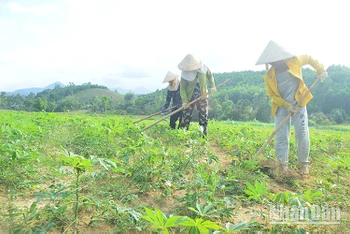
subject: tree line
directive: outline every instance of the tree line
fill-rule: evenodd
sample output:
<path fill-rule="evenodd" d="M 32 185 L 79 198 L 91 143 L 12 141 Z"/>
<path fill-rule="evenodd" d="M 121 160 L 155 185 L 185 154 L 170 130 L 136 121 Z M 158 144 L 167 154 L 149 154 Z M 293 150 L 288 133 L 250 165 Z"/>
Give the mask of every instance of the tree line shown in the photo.
<path fill-rule="evenodd" d="M 251 121 L 257 120 L 261 122 L 272 122 L 273 120 L 271 113 L 271 102 L 266 93 L 263 77 L 266 71 L 250 71 L 245 71 L 225 73 L 214 73 L 215 81 L 218 85 L 226 80 L 230 80 L 226 85 L 219 89 L 213 96 L 209 98 L 209 118 L 213 119 L 222 120 Z M 326 125 L 334 123 L 341 124 L 339 123 L 349 122 L 350 110 L 350 68 L 340 65 L 333 65 L 328 69 L 329 77 L 322 83 L 318 83 L 312 92 L 313 98 L 307 106 L 308 113 L 311 117 L 310 124 L 321 124 Z M 135 98 L 134 102 L 130 102 L 134 107 L 127 107 L 131 114 L 150 114 L 160 110 L 165 103 L 166 93 L 166 89 L 162 90 L 158 90 L 153 93 L 140 96 Z M 317 80 L 317 75 L 315 71 L 309 68 L 303 68 L 303 78 L 308 88 Z"/>
<path fill-rule="evenodd" d="M 81 110 L 82 109 L 100 113 L 143 115 L 151 114 L 161 110 L 164 105 L 167 93 L 166 88 L 144 95 L 137 95 L 133 93 L 126 93 L 121 100 L 116 100 L 109 96 L 97 97 L 92 95 L 88 98 L 83 100 L 77 99 L 75 95 L 80 92 L 93 89 L 102 89 L 108 91 L 107 87 L 95 84 L 89 82 L 82 85 L 76 85 L 72 83 L 64 87 L 57 86 L 52 90 L 46 90 L 36 94 L 32 93 L 27 96 L 20 95 L 18 94 L 14 96 L 8 95 L 2 91 L 0 95 L 0 108 L 16 110 L 57 112 Z M 226 80 L 230 80 L 227 84 L 218 89 L 216 93 L 209 98 L 209 119 L 226 120 L 271 122 L 273 119 L 271 115 L 271 101 L 266 94 L 265 85 L 263 78 L 265 71 L 251 71 L 246 71 L 219 73 L 213 73 L 217 86 Z M 340 65 L 332 65 L 328 71 L 329 76 L 323 83 L 319 83 L 312 91 L 314 97 L 307 106 L 310 117 L 310 124 L 328 124 L 349 122 L 350 110 L 350 68 Z M 308 87 L 312 85 L 317 78 L 316 72 L 308 68 L 303 68 L 303 77 Z"/>
<path fill-rule="evenodd" d="M 76 85 L 71 82 L 67 86 L 63 87 L 56 85 L 54 89 L 47 89 L 43 91 L 36 94 L 32 92 L 27 96 L 19 94 L 15 95 L 7 95 L 6 92 L 0 92 L 0 109 L 6 109 L 26 111 L 33 111 L 37 112 L 41 111 L 54 112 L 63 112 L 71 110 L 75 110 L 84 109 L 90 102 L 85 102 L 79 101 L 73 98 L 75 94 L 82 91 L 90 89 L 103 89 L 108 90 L 108 88 L 104 86 L 89 83 L 85 83 L 81 85 Z"/>

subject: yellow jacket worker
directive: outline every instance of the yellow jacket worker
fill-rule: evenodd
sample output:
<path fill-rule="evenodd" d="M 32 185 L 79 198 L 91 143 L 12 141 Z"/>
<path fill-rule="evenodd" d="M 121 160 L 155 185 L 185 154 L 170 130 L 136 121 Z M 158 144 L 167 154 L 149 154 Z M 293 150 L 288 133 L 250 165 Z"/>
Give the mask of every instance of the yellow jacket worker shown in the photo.
<path fill-rule="evenodd" d="M 272 99 L 272 113 L 275 118 L 275 124 L 276 128 L 286 118 L 289 113 L 293 114 L 289 120 L 282 127 L 276 134 L 276 157 L 279 161 L 283 172 L 288 172 L 288 157 L 290 129 L 291 121 L 293 121 L 294 129 L 294 133 L 298 150 L 298 159 L 300 163 L 300 174 L 304 175 L 309 174 L 308 170 L 310 145 L 306 104 L 312 99 L 312 95 L 308 94 L 301 104 L 299 108 L 294 107 L 302 98 L 308 89 L 303 80 L 302 73 L 302 67 L 305 65 L 311 65 L 316 71 L 319 79 L 323 81 L 329 74 L 325 71 L 324 66 L 308 55 L 295 56 L 273 41 L 270 41 L 255 65 L 264 64 L 270 64 L 271 67 L 264 76 L 267 95 Z"/>

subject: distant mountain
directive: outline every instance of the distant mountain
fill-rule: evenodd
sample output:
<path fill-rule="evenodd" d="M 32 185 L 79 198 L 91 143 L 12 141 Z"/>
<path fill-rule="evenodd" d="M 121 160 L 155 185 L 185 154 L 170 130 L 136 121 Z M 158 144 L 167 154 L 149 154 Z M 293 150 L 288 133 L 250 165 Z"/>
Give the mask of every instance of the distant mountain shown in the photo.
<path fill-rule="evenodd" d="M 42 88 L 32 87 L 34 88 L 19 89 L 12 92 L 7 92 L 8 95 L 18 95 L 16 94 L 25 95 L 29 95 L 32 91 L 32 93 L 36 94 L 43 91 L 47 89 L 51 89 L 51 90 L 55 88 L 55 86 L 65 87 L 65 85 L 60 82 L 56 82 Z"/>
<path fill-rule="evenodd" d="M 52 84 L 45 87 L 44 89 L 53 89 L 57 86 L 64 87 L 66 86 L 62 83 L 60 82 L 56 82 Z"/>
<path fill-rule="evenodd" d="M 117 90 L 118 92 L 119 93 L 125 95 L 123 94 L 129 93 L 133 93 L 137 95 L 142 94 L 147 94 L 153 92 L 151 91 L 146 88 L 142 87 L 138 87 L 134 89 L 127 89 L 119 88 L 119 87 L 115 89 L 110 89 L 113 90 Z"/>

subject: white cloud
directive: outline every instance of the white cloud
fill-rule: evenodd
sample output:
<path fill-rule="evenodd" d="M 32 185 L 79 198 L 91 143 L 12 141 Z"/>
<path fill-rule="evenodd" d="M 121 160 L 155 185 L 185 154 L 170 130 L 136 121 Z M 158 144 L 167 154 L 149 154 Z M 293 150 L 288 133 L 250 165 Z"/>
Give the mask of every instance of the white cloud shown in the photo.
<path fill-rule="evenodd" d="M 11 10 L 12 12 L 17 13 L 28 13 L 33 14 L 39 16 L 51 16 L 52 13 L 56 13 L 57 11 L 58 10 L 56 5 L 54 4 L 45 4 L 40 6 L 32 7 L 26 7 L 16 2 L 12 2 L 7 4 L 7 5 Z"/>
<path fill-rule="evenodd" d="M 160 0 L 76 0 L 54 1 L 49 4 L 39 5 L 32 0 L 10 2 L 6 7 L 8 14 L 0 15 L 0 60 L 7 69 L 0 68 L 0 77 L 4 80 L 0 85 L 0 90 L 5 90 L 15 85 L 28 87 L 33 83 L 46 82 L 43 86 L 47 85 L 49 81 L 73 82 L 77 84 L 90 81 L 103 85 L 113 84 L 127 89 L 140 85 L 153 90 L 166 87 L 161 82 L 168 70 L 180 74 L 177 65 L 187 53 L 191 53 L 204 61 L 214 73 L 247 70 L 263 70 L 264 66 L 255 66 L 256 61 L 269 41 L 274 40 L 296 54 L 309 54 L 326 65 L 339 64 L 350 66 L 348 58 L 350 37 L 346 32 L 347 24 L 350 20 L 345 3 L 337 0 L 330 2 L 318 1 L 316 7 L 314 2 L 297 0 L 287 6 L 282 0 L 247 0 L 243 1 L 221 0 L 217 1 L 181 0 L 176 1 Z M 138 77 L 130 80 L 129 76 Z M 30 79 L 32 83 L 26 83 Z"/>

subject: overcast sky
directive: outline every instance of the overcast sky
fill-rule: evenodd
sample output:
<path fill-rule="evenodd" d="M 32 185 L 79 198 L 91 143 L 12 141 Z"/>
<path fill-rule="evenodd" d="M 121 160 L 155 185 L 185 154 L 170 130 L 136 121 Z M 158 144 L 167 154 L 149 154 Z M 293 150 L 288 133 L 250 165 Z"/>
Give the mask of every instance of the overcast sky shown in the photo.
<path fill-rule="evenodd" d="M 33 87 L 44 87 L 57 81 L 67 84 L 71 82 L 78 84 L 89 82 L 115 88 L 133 89 L 142 86 L 152 91 L 167 87 L 162 81 L 168 71 L 180 74 L 177 64 L 189 53 L 202 60 L 214 73 L 250 70 L 264 70 L 264 65 L 256 66 L 255 63 L 270 40 L 273 40 L 295 54 L 309 54 L 326 66 L 337 64 L 350 66 L 350 44 L 349 28 L 350 16 L 347 1 L 339 0 L 328 1 L 322 0 L 315 1 L 297 0 L 292 1 L 274 0 L 211 0 L 56 0 L 20 0 L 14 1 L 0 0 L 0 91 L 12 91 L 17 89 Z"/>

